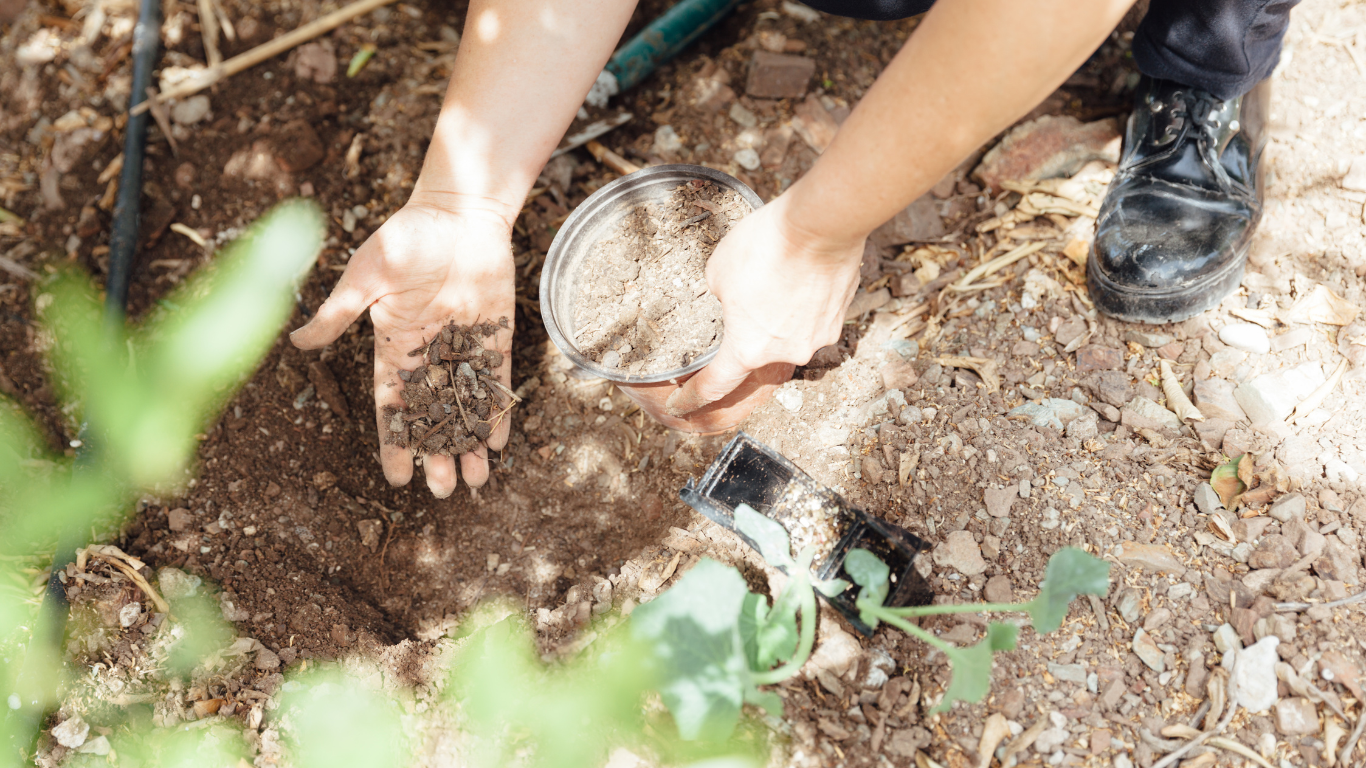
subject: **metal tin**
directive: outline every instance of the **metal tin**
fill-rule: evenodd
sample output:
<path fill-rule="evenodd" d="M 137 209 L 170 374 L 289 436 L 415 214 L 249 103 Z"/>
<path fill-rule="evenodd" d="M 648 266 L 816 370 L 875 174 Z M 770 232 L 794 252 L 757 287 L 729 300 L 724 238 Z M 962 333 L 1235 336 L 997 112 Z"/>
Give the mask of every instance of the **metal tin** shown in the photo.
<path fill-rule="evenodd" d="M 636 206 L 647 201 L 661 199 L 684 182 L 703 179 L 735 191 L 755 210 L 763 205 L 762 199 L 742 182 L 726 173 L 700 165 L 672 164 L 647 168 L 610 182 L 591 195 L 573 211 L 556 234 L 543 264 L 540 288 L 540 303 L 543 323 L 551 339 L 558 349 L 577 366 L 595 376 L 621 383 L 634 384 L 657 383 L 681 378 L 706 366 L 716 355 L 719 347 L 714 347 L 685 367 L 648 375 L 633 375 L 621 369 L 609 369 L 584 356 L 571 341 L 575 336 L 573 313 L 583 263 L 592 246 Z"/>

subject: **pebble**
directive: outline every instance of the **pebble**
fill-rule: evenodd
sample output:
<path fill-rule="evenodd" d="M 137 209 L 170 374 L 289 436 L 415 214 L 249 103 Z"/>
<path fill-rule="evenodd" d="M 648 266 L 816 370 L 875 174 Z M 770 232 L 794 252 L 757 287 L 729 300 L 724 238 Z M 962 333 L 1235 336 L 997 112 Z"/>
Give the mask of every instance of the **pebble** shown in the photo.
<path fill-rule="evenodd" d="M 1141 604 L 1141 597 L 1137 590 L 1130 588 L 1122 591 L 1116 598 L 1115 607 L 1117 611 L 1126 623 L 1133 624 L 1139 619 Z"/>
<path fill-rule="evenodd" d="M 952 568 L 967 576 L 975 576 L 984 573 L 987 566 L 981 555 L 980 548 L 971 531 L 959 530 L 948 534 L 943 543 L 936 547 L 933 552 L 934 562 L 938 565 Z"/>
<path fill-rule="evenodd" d="M 1078 663 L 1068 664 L 1058 664 L 1049 662 L 1047 665 L 1047 669 L 1052 676 L 1061 681 L 1075 683 L 1079 685 L 1085 685 L 1086 681 L 1086 673 L 1084 665 Z"/>
<path fill-rule="evenodd" d="M 1069 399 L 1050 398 L 1036 402 L 1023 404 L 1009 411 L 1009 417 L 1028 419 L 1035 427 L 1045 427 L 1063 431 L 1068 424 L 1087 413 L 1088 409 Z"/>
<path fill-rule="evenodd" d="M 1217 650 L 1221 653 L 1227 653 L 1230 649 L 1241 650 L 1242 644 L 1238 634 L 1231 624 L 1224 623 L 1214 631 L 1212 636 L 1213 642 Z"/>
<path fill-rule="evenodd" d="M 1132 644 L 1133 651 L 1145 665 L 1159 674 L 1165 671 L 1166 666 L 1163 652 L 1149 634 L 1144 629 L 1139 629 L 1135 634 Z"/>
<path fill-rule="evenodd" d="M 991 488 L 986 489 L 984 493 L 984 500 L 989 516 L 996 518 L 1004 518 L 1009 516 L 1013 502 L 1017 496 L 1028 499 L 1027 484 L 1023 482 L 1019 487 L 1014 486 L 1001 489 Z"/>
<path fill-rule="evenodd" d="M 988 580 L 983 590 L 984 597 L 988 602 L 997 603 L 1008 603 L 1014 601 L 1013 588 L 1009 577 L 1002 575 L 997 575 Z"/>
<path fill-rule="evenodd" d="M 1274 669 L 1280 659 L 1276 649 L 1281 640 L 1274 635 L 1268 635 L 1253 645 L 1234 653 L 1233 667 L 1230 680 L 1230 693 L 1234 701 L 1253 712 L 1265 711 L 1275 705 L 1278 698 L 1278 680 Z"/>
<path fill-rule="evenodd" d="M 1076 365 L 1078 372 L 1085 372 L 1101 370 L 1120 370 L 1123 366 L 1123 357 L 1120 349 L 1092 345 L 1081 347 L 1077 352 Z"/>
<path fill-rule="evenodd" d="M 200 94 L 180 100 L 171 108 L 171 117 L 174 122 L 181 125 L 188 125 L 200 122 L 206 118 L 210 111 L 210 98 L 206 95 Z"/>
<path fill-rule="evenodd" d="M 746 128 L 752 128 L 758 125 L 757 116 L 739 102 L 735 100 L 730 107 L 728 113 L 732 120 Z"/>
<path fill-rule="evenodd" d="M 1132 541 L 1125 541 L 1120 544 L 1117 557 L 1121 563 L 1133 567 L 1140 567 L 1150 571 L 1174 573 L 1179 576 L 1184 574 L 1186 569 L 1169 549 L 1165 545 L 1153 544 L 1148 544 Z"/>
<path fill-rule="evenodd" d="M 773 398 L 783 407 L 790 412 L 795 413 L 800 411 L 803 405 L 803 395 L 801 390 L 795 384 L 789 383 L 779 388 Z"/>
<path fill-rule="evenodd" d="M 859 642 L 846 632 L 835 627 L 825 632 L 821 641 L 807 663 L 808 678 L 813 677 L 820 671 L 825 671 L 837 678 L 845 674 L 858 659 L 861 653 Z"/>
<path fill-rule="evenodd" d="M 1179 430 L 1181 426 L 1181 420 L 1173 412 L 1146 397 L 1136 396 L 1121 410 L 1121 423 L 1135 429 L 1143 428 Z"/>
<path fill-rule="evenodd" d="M 1124 334 L 1123 341 L 1136 343 L 1149 348 L 1159 348 L 1171 343 L 1174 339 L 1170 335 L 1133 330 L 1129 330 Z"/>
<path fill-rule="evenodd" d="M 1309 362 L 1290 369 L 1262 375 L 1241 384 L 1234 391 L 1235 398 L 1254 426 L 1266 425 L 1282 420 L 1292 412 L 1297 404 L 1306 397 L 1325 380 L 1322 368 L 1318 362 Z"/>
<path fill-rule="evenodd" d="M 620 353 L 615 350 L 610 350 L 604 354 L 601 360 L 601 365 L 606 368 L 616 368 L 620 365 L 621 359 Z"/>
<path fill-rule="evenodd" d="M 656 154 L 675 153 L 682 149 L 683 142 L 672 125 L 662 125 L 655 130 L 653 150 Z"/>
<path fill-rule="evenodd" d="M 1180 582 L 1170 587 L 1168 591 L 1168 598 L 1175 601 L 1188 599 L 1194 594 L 1195 590 L 1194 585 L 1184 582 Z"/>
<path fill-rule="evenodd" d="M 751 171 L 757 170 L 760 166 L 760 156 L 753 148 L 745 148 L 736 151 L 733 155 L 733 160 L 739 165 L 745 169 Z"/>
<path fill-rule="evenodd" d="M 1223 509 L 1222 503 L 1218 495 L 1207 481 L 1199 485 L 1194 495 L 1194 501 L 1197 507 L 1202 512 L 1206 514 L 1213 514 L 1217 511 Z"/>
<path fill-rule="evenodd" d="M 1267 354 L 1270 350 L 1270 341 L 1265 330 L 1259 326 L 1248 323 L 1231 323 L 1219 331 L 1218 339 L 1232 348 L 1252 354 Z"/>
<path fill-rule="evenodd" d="M 164 567 L 158 570 L 158 585 L 160 586 L 162 595 L 170 602 L 194 595 L 202 582 L 200 577 L 188 574 L 176 568 L 170 567 Z"/>
<path fill-rule="evenodd" d="M 1293 493 L 1281 497 L 1273 504 L 1268 514 L 1276 520 L 1282 523 L 1286 523 L 1293 519 L 1303 520 L 1306 512 L 1306 503 L 1304 497 L 1298 493 Z"/>
<path fill-rule="evenodd" d="M 1245 421 L 1247 417 L 1234 395 L 1235 388 L 1232 382 L 1220 378 L 1196 379 L 1193 390 L 1194 402 L 1207 419 L 1225 419 L 1231 422 Z"/>
<path fill-rule="evenodd" d="M 1151 612 L 1145 619 L 1143 623 L 1143 628 L 1147 631 L 1152 632 L 1158 629 L 1170 621 L 1174 617 L 1170 609 L 1164 607 L 1160 607 Z"/>
<path fill-rule="evenodd" d="M 141 605 L 137 602 L 130 602 L 121 608 L 118 615 L 120 626 L 124 628 L 131 627 L 141 615 Z"/>
<path fill-rule="evenodd" d="M 89 733 L 91 727 L 78 716 L 73 716 L 52 729 L 51 733 L 54 739 L 62 746 L 72 749 L 77 748 L 84 744 Z"/>
<path fill-rule="evenodd" d="M 1285 736 L 1307 736 L 1319 732 L 1319 722 L 1314 704 L 1307 699 L 1299 697 L 1291 697 L 1275 703 L 1275 710 L 1277 729 Z"/>

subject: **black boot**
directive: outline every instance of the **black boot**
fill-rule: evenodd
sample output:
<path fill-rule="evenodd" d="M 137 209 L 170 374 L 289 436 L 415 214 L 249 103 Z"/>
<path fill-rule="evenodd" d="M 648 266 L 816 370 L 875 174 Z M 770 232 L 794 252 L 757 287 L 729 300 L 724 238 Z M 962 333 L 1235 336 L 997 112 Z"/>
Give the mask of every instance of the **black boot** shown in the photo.
<path fill-rule="evenodd" d="M 1156 324 L 1182 320 L 1215 307 L 1240 284 L 1251 237 L 1262 212 L 1262 177 L 1259 168 L 1270 90 L 1265 80 L 1244 96 L 1221 102 L 1205 91 L 1145 77 L 1139 87 L 1135 107 L 1127 126 L 1120 168 L 1101 206 L 1094 245 L 1087 271 L 1090 294 L 1100 311 L 1123 320 Z"/>

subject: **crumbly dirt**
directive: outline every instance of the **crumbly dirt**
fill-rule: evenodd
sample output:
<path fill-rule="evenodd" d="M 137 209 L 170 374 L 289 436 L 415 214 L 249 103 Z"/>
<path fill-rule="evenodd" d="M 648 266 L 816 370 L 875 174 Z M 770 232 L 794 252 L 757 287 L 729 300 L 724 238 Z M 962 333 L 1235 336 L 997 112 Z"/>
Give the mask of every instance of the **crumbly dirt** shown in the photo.
<path fill-rule="evenodd" d="M 1027 765 L 1150 765 L 1172 747 L 1164 727 L 1197 723 L 1222 660 L 1211 633 L 1227 621 L 1246 643 L 1275 633 L 1281 658 L 1332 699 L 1315 705 L 1313 731 L 1288 730 L 1273 711 L 1238 715 L 1226 735 L 1277 765 L 1324 765 L 1328 723 L 1351 730 L 1362 715 L 1359 676 L 1366 632 L 1360 605 L 1327 605 L 1362 589 L 1361 538 L 1365 534 L 1366 328 L 1277 319 L 1320 284 L 1357 307 L 1365 303 L 1364 193 L 1340 186 L 1352 158 L 1366 156 L 1366 82 L 1359 77 L 1366 7 L 1308 0 L 1296 8 L 1275 86 L 1266 211 L 1242 288 L 1217 310 L 1177 326 L 1135 328 L 1093 314 L 1069 245 L 1087 239 L 1087 216 L 1052 214 L 979 230 L 1020 207 L 1019 194 L 987 195 L 961 167 L 926 197 L 942 233 L 914 250 L 880 239 L 864 260 L 863 295 L 898 294 L 845 324 L 845 334 L 742 426 L 854 503 L 935 543 L 931 584 L 942 601 L 1033 597 L 1049 553 L 1077 545 L 1112 562 L 1113 587 L 1105 599 L 1077 601 L 1060 631 L 1042 637 L 1024 629 L 1018 650 L 999 656 L 986 702 L 929 715 L 948 679 L 942 656 L 890 629 L 857 639 L 854 657 L 779 685 L 786 713 L 772 725 L 788 765 L 916 766 L 918 752 L 946 767 L 977 766 L 988 715 L 1000 713 L 1012 732 L 1048 735 L 1016 756 Z M 199 578 L 239 636 L 257 641 L 195 680 L 156 674 L 155 605 L 100 560 L 67 577 L 81 620 L 67 641 L 78 676 L 58 718 L 80 713 L 98 730 L 136 703 L 152 703 L 158 725 L 226 718 L 246 727 L 257 766 L 282 760 L 273 708 L 284 671 L 318 658 L 373 664 L 414 716 L 413 743 L 422 765 L 454 764 L 458 732 L 432 687 L 450 631 L 478 601 L 508 595 L 524 608 L 547 655 L 574 650 L 592 627 L 660 591 L 705 555 L 765 574 L 753 552 L 679 503 L 676 489 L 705 468 L 725 438 L 686 438 L 653 425 L 605 381 L 586 379 L 545 340 L 536 292 L 543 255 L 570 209 L 615 177 L 580 150 L 553 161 L 515 226 L 518 307 L 511 376 L 521 398 L 510 439 L 480 493 L 435 501 L 420 484 L 394 490 L 383 481 L 371 419 L 373 327 L 364 318 L 324 351 L 299 352 L 282 337 L 205 437 L 186 488 L 144 500 L 114 542 L 148 563 L 142 574 L 163 588 L 180 573 Z M 319 266 L 303 286 L 294 328 L 324 299 L 354 248 L 408 197 L 457 48 L 465 7 L 411 0 L 327 35 L 341 65 L 367 42 L 379 51 L 355 79 L 320 82 L 291 53 L 218 85 L 203 121 L 173 127 L 179 155 L 155 127 L 148 151 L 143 240 L 130 294 L 135 318 L 212 255 L 168 227 L 177 221 L 222 244 L 287 194 L 315 196 L 332 222 Z M 55 449 L 67 447 L 79 428 L 42 356 L 53 340 L 32 318 L 48 273 L 73 263 L 102 276 L 107 266 L 109 180 L 99 180 L 119 152 L 119 114 L 127 96 L 132 7 L 105 4 L 105 27 L 81 49 L 81 3 L 33 3 L 0 34 L 4 62 L 37 34 L 63 41 L 53 63 L 0 69 L 0 204 L 26 220 L 0 224 L 0 251 L 29 272 L 0 270 L 0 387 L 38 416 Z M 792 119 L 819 108 L 840 122 L 916 25 L 828 18 L 806 23 L 775 0 L 755 0 L 620 101 L 636 118 L 602 141 L 637 162 L 701 162 L 731 173 L 770 201 L 819 157 Z M 1301 421 L 1252 425 L 1246 415 L 1171 428 L 1133 417 L 1137 397 L 1163 404 L 1157 362 L 1167 359 L 1181 382 L 1245 384 L 1290 366 L 1348 367 L 1335 390 Z M 1057 113 L 1088 120 L 1125 114 L 1134 76 L 1120 31 L 1030 117 Z M 818 64 L 807 99 L 756 99 L 743 94 L 747 63 L 760 48 L 812 57 Z M 1260 499 L 1232 514 L 1197 507 L 1195 492 L 1218 462 L 1248 452 L 1267 479 Z M 220 42 L 227 57 L 318 16 L 314 2 L 225 3 L 240 38 Z M 1001 284 L 959 297 L 942 289 L 986 259 L 1037 239 L 1046 247 L 994 276 Z M 192 5 L 176 4 L 163 30 L 166 66 L 204 60 Z M 1046 398 L 1075 401 L 1089 414 L 1060 429 L 1010 416 L 1014 407 Z M 1250 315 L 1267 324 L 1273 352 L 1249 355 L 1221 341 L 1223 327 Z M 970 615 L 923 622 L 950 642 L 972 643 L 985 625 Z M 969 534 L 987 569 L 967 575 L 943 542 Z M 1107 171 L 1091 168 L 1070 203 L 1091 205 Z M 852 629 L 824 610 L 820 640 L 834 647 Z M 1304 514 L 1278 519 L 1267 508 L 1291 493 L 1302 494 Z M 996 380 L 953 363 L 964 356 L 994 363 Z M 1240 765 L 1244 759 L 1218 746 L 1199 764 Z M 68 752 L 47 740 L 39 764 L 63 765 Z M 1304 568 L 1282 567 L 1289 541 L 1300 559 L 1324 547 Z M 764 161 L 751 171 L 733 159 L 748 147 Z M 681 148 L 654 140 L 665 124 L 680 136 Z M 668 3 L 649 3 L 636 14 L 634 29 Z M 1159 653 L 1135 654 L 1140 628 Z"/>
<path fill-rule="evenodd" d="M 421 364 L 412 370 L 401 370 L 403 409 L 387 405 L 383 411 L 386 443 L 410 449 L 417 455 L 439 455 L 454 456 L 473 451 L 493 432 L 512 405 L 514 395 L 493 378 L 493 372 L 504 362 L 502 353 L 484 347 L 482 341 L 508 325 L 507 317 L 496 323 L 489 321 L 476 325 L 464 326 L 453 323 L 447 325 L 427 344 L 408 353 L 410 357 L 421 357 Z"/>
<path fill-rule="evenodd" d="M 576 346 L 589 358 L 609 369 L 623 369 L 631 375 L 652 375 L 685 367 L 719 343 L 722 328 L 720 301 L 708 290 L 705 268 L 716 243 L 751 209 L 736 192 L 704 180 L 693 180 L 674 189 L 663 199 L 635 206 L 593 246 L 585 258 L 573 308 Z"/>

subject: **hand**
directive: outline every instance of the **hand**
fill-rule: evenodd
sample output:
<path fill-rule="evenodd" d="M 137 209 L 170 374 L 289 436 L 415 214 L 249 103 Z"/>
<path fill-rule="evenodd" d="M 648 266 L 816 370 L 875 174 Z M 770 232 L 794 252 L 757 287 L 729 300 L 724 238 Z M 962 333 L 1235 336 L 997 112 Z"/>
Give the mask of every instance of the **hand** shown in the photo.
<path fill-rule="evenodd" d="M 646 411 L 673 427 L 681 419 L 690 431 L 719 431 L 735 425 L 790 377 L 793 366 L 807 363 L 815 351 L 840 339 L 844 312 L 857 287 L 864 237 L 854 242 L 828 243 L 793 224 L 786 195 L 741 220 L 717 246 L 707 265 L 708 284 L 722 304 L 724 331 L 720 351 L 710 364 L 667 395 L 662 411 L 673 419 L 662 418 L 648 403 L 658 410 L 661 391 L 628 390 Z"/>
<path fill-rule="evenodd" d="M 452 321 L 461 324 L 506 317 L 510 327 L 490 339 L 505 361 L 494 374 L 505 385 L 509 384 L 515 296 L 509 221 L 488 211 L 453 212 L 444 208 L 410 202 L 381 226 L 355 253 L 337 285 L 311 321 L 291 334 L 291 341 L 301 349 L 317 349 L 335 340 L 368 306 L 375 331 L 375 389 L 377 429 L 382 437 L 388 430 L 380 415 L 386 405 L 403 406 L 398 370 L 416 368 L 416 360 L 407 354 L 432 339 L 442 326 Z M 429 489 L 440 499 L 452 494 L 458 482 L 452 456 L 425 456 L 423 465 Z M 413 474 L 413 458 L 408 448 L 387 444 L 381 436 L 380 454 L 385 477 L 395 486 L 407 485 Z M 487 448 L 460 456 L 461 473 L 471 489 L 483 485 L 488 479 Z M 487 447 L 499 451 L 508 440 L 510 419 L 504 417 L 487 441 Z"/>

